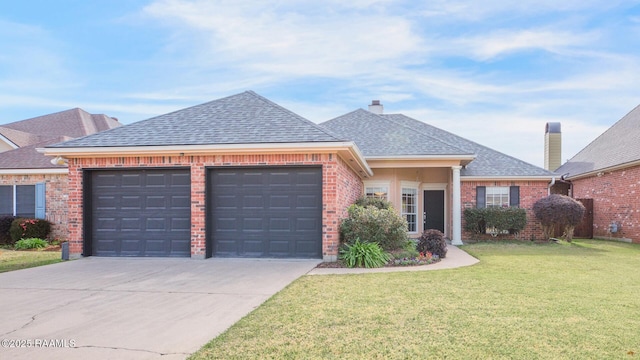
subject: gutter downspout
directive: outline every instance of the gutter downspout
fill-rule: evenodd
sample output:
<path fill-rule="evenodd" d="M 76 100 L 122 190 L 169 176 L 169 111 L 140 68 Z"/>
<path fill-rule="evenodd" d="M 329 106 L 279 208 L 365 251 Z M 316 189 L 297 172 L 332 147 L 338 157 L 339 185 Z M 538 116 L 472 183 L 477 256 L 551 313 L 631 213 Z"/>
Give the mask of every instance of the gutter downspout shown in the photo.
<path fill-rule="evenodd" d="M 548 186 L 548 196 L 551 195 L 551 188 L 555 185 L 556 181 L 556 177 L 554 176 L 553 175 L 551 183 Z"/>

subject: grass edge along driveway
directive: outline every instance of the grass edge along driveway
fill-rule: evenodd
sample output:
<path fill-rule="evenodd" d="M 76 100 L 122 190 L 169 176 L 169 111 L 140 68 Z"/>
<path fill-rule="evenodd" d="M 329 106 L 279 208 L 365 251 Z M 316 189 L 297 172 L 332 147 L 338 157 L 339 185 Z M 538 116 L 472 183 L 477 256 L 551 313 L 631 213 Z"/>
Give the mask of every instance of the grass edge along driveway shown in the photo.
<path fill-rule="evenodd" d="M 295 359 L 300 358 L 385 359 L 432 358 L 463 359 L 475 358 L 510 359 L 640 359 L 640 245 L 593 240 L 576 240 L 573 244 L 481 243 L 463 246 L 464 250 L 480 259 L 480 264 L 471 267 L 438 271 L 384 273 L 353 275 L 303 276 L 195 353 L 190 359 Z"/>
<path fill-rule="evenodd" d="M 36 250 L 30 251 L 18 251 L 6 249 L 0 249 L 0 273 L 51 264 L 61 262 L 61 255 L 60 251 L 40 251 Z"/>

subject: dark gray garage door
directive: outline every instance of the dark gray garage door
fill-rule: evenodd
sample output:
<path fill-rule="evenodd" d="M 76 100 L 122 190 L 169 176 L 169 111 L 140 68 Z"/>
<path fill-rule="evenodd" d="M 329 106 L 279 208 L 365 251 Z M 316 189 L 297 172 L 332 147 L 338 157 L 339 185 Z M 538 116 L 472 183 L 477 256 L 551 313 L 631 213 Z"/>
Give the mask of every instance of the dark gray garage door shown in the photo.
<path fill-rule="evenodd" d="M 173 257 L 190 256 L 190 173 L 188 169 L 120 170 L 94 171 L 90 172 L 91 206 L 91 215 L 89 220 L 91 237 L 89 246 L 92 255 L 101 256 L 136 256 Z"/>
<path fill-rule="evenodd" d="M 322 169 L 318 167 L 262 167 L 260 168 L 218 168 L 209 170 L 208 213 L 210 255 L 225 257 L 261 257 L 318 258 L 322 257 Z"/>

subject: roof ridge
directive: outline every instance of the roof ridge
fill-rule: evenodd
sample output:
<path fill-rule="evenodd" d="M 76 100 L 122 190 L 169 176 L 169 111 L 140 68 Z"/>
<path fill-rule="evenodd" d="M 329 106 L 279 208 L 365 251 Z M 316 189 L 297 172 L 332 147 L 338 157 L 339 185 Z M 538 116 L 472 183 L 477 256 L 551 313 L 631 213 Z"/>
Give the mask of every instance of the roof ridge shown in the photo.
<path fill-rule="evenodd" d="M 318 124 L 315 123 L 310 120 L 305 118 L 298 114 L 264 97 L 251 90 L 248 90 L 243 93 L 251 95 L 262 101 L 267 103 L 280 109 L 304 121 L 313 126 L 317 129 L 328 135 L 337 139 L 338 140 L 343 141 L 347 140 L 341 137 Z"/>
<path fill-rule="evenodd" d="M 461 150 L 463 152 L 469 152 L 465 149 L 460 148 L 459 146 L 438 138 L 436 138 L 433 136 L 420 131 L 421 135 L 422 135 L 443 143 L 448 145 L 454 148 Z M 398 125 L 402 126 L 410 130 L 416 131 L 417 129 L 408 126 L 398 122 L 393 119 L 393 118 L 390 117 L 386 120 L 389 120 L 394 123 Z M 425 123 L 419 120 L 415 119 L 414 119 L 403 114 L 397 113 L 399 114 L 387 114 L 390 115 L 398 115 L 406 117 L 412 120 L 417 121 L 423 124 L 431 126 L 431 125 Z M 385 114 L 373 114 L 384 118 Z M 435 128 L 439 130 L 441 130 L 440 128 L 434 127 Z"/>
<path fill-rule="evenodd" d="M 84 133 L 87 134 L 91 134 L 97 132 L 97 128 L 95 123 L 90 113 L 80 108 L 77 108 L 73 110 L 76 110 L 79 115 L 80 121 L 84 129 Z"/>
<path fill-rule="evenodd" d="M 405 117 L 412 120 L 434 128 L 438 130 L 446 133 L 457 138 L 470 143 L 474 145 L 490 151 L 498 153 L 502 155 L 510 158 L 517 161 L 546 171 L 550 173 L 554 173 L 550 171 L 530 163 L 515 157 L 494 149 L 478 143 L 474 141 L 467 139 L 448 131 L 435 126 L 431 125 L 419 120 L 415 119 L 404 114 L 399 113 L 397 114 L 387 114 L 390 115 L 397 115 Z M 449 142 L 443 140 L 439 140 L 451 146 L 458 147 L 458 146 L 450 144 Z M 422 131 L 421 134 L 426 135 Z"/>

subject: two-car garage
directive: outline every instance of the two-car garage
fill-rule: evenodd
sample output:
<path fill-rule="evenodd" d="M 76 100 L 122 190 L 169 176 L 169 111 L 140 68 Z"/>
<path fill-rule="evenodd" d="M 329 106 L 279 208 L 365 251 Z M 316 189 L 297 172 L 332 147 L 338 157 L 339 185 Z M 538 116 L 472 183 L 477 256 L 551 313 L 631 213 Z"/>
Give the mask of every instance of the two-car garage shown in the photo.
<path fill-rule="evenodd" d="M 259 167 L 214 167 L 206 169 L 206 255 L 218 257 L 317 258 L 322 258 L 322 168 L 318 166 L 284 167 L 263 166 Z M 189 168 L 166 168 L 138 169 L 84 170 L 84 255 L 113 256 L 187 257 L 191 255 L 191 206 L 192 180 Z"/>

